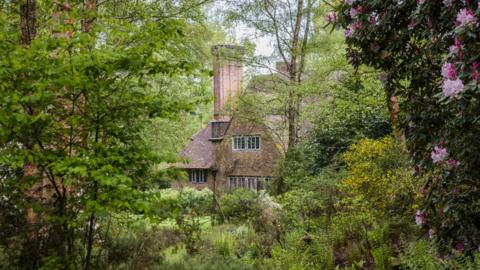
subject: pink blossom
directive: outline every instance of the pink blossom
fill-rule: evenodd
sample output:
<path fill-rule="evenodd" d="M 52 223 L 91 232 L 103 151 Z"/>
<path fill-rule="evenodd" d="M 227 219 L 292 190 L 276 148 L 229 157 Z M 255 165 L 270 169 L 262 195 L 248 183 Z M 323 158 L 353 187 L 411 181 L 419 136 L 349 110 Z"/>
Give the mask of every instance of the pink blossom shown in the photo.
<path fill-rule="evenodd" d="M 423 226 L 425 223 L 426 219 L 425 215 L 423 211 L 417 210 L 415 217 L 415 221 L 418 226 Z"/>
<path fill-rule="evenodd" d="M 417 0 L 417 4 L 419 5 L 423 5 L 424 4 L 426 0 Z"/>
<path fill-rule="evenodd" d="M 408 24 L 408 28 L 409 30 L 413 30 L 414 29 L 416 25 L 416 21 L 415 19 L 411 19 L 410 23 Z"/>
<path fill-rule="evenodd" d="M 460 162 L 452 158 L 450 158 L 449 160 L 448 158 L 447 164 L 452 167 L 456 167 L 460 165 Z"/>
<path fill-rule="evenodd" d="M 449 53 L 453 55 L 458 53 L 460 48 L 454 45 L 453 45 L 449 47 Z"/>
<path fill-rule="evenodd" d="M 464 251 L 464 247 L 463 244 L 459 243 L 456 243 L 455 248 L 456 251 L 458 252 L 462 252 Z"/>
<path fill-rule="evenodd" d="M 458 78 L 454 80 L 452 80 L 446 79 L 443 83 L 443 95 L 446 97 L 458 97 L 460 93 L 462 93 L 464 90 L 464 86 L 463 82 L 459 79 Z"/>
<path fill-rule="evenodd" d="M 466 8 L 462 9 L 461 9 L 457 16 L 456 20 L 460 25 L 461 26 L 471 25 L 476 23 L 476 18 L 474 13 L 470 10 Z"/>
<path fill-rule="evenodd" d="M 449 154 L 448 155 L 447 149 L 439 146 L 435 146 L 432 152 L 431 153 L 431 158 L 435 164 L 436 163 L 443 161 L 446 157 L 447 158 Z"/>
<path fill-rule="evenodd" d="M 361 21 L 357 21 L 353 23 L 352 26 L 351 25 L 353 31 L 355 31 L 361 29 L 363 27 L 363 23 Z"/>
<path fill-rule="evenodd" d="M 445 62 L 442 67 L 441 73 L 442 75 L 445 79 L 454 80 L 456 77 L 456 70 L 454 65 L 448 62 Z"/>
<path fill-rule="evenodd" d="M 479 82 L 480 80 L 480 71 L 479 73 L 478 69 L 480 66 L 480 62 L 475 62 L 471 64 L 471 68 L 472 74 L 471 73 L 472 80 Z"/>
<path fill-rule="evenodd" d="M 429 229 L 428 233 L 429 235 L 429 239 L 433 239 L 435 235 L 436 232 L 435 229 Z"/>
<path fill-rule="evenodd" d="M 457 54 L 461 51 L 462 43 L 460 39 L 456 38 L 455 39 L 454 45 L 450 46 L 449 49 L 449 53 L 453 55 Z"/>
<path fill-rule="evenodd" d="M 359 14 L 361 14 L 363 11 L 363 7 L 361 6 L 357 6 L 359 7 L 354 7 L 350 9 L 349 13 L 352 18 L 357 18 Z"/>
<path fill-rule="evenodd" d="M 336 13 L 332 11 L 332 12 L 327 13 L 326 17 L 325 15 L 325 20 L 329 23 L 335 23 L 337 18 L 336 15 Z"/>
<path fill-rule="evenodd" d="M 349 38 L 353 36 L 353 32 L 354 32 L 350 27 L 346 29 L 344 33 L 346 38 Z"/>

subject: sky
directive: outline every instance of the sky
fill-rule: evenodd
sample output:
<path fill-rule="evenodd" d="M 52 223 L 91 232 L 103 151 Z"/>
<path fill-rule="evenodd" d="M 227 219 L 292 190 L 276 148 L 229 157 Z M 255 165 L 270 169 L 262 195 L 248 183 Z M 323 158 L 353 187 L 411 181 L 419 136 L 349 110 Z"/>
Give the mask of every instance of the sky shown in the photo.
<path fill-rule="evenodd" d="M 238 42 L 246 38 L 255 44 L 255 55 L 267 57 L 271 56 L 274 50 L 273 44 L 274 44 L 272 39 L 267 37 L 261 37 L 255 34 L 255 29 L 246 26 L 242 24 L 238 24 L 233 27 L 228 29 L 225 29 L 229 35 L 235 39 Z M 215 21 L 221 21 L 221 18 L 218 17 L 218 15 L 223 13 L 222 10 L 226 8 L 221 1 L 216 1 L 213 5 L 213 7 L 208 11 L 213 12 L 208 15 L 213 17 Z"/>
<path fill-rule="evenodd" d="M 272 39 L 268 37 L 262 37 L 255 35 L 255 30 L 241 25 L 237 25 L 233 30 L 236 40 L 241 40 L 247 38 L 255 44 L 255 55 L 258 56 L 267 56 L 265 57 L 271 56 L 274 50 L 273 45 L 274 44 Z"/>

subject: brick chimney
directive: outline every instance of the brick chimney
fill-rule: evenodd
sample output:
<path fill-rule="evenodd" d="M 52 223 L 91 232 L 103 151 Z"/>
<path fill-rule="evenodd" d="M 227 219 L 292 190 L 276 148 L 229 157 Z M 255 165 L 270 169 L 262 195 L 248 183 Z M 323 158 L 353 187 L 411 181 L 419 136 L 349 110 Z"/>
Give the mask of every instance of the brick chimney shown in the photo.
<path fill-rule="evenodd" d="M 229 102 L 234 102 L 237 97 L 241 95 L 242 91 L 243 66 L 241 61 L 241 57 L 243 54 L 244 47 L 232 45 L 215 45 L 210 49 L 214 58 L 213 64 L 214 82 L 214 95 L 215 99 L 214 104 L 214 120 L 226 120 L 230 117 L 223 110 L 225 105 Z"/>

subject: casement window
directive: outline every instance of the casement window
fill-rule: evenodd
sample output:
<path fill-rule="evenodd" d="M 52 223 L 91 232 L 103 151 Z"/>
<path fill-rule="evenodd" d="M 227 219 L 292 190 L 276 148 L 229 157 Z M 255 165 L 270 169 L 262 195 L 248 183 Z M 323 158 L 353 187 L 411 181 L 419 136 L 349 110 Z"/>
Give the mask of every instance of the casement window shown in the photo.
<path fill-rule="evenodd" d="M 189 175 L 189 179 L 190 183 L 198 184 L 207 183 L 207 170 L 201 170 L 197 169 L 199 170 L 190 170 L 188 171 Z"/>
<path fill-rule="evenodd" d="M 228 179 L 228 190 L 232 190 L 236 188 L 243 188 L 255 190 L 263 190 L 267 189 L 268 185 L 269 180 L 270 181 L 271 177 L 247 176 L 229 176 Z"/>
<path fill-rule="evenodd" d="M 261 146 L 261 141 L 260 136 L 256 135 L 242 135 L 240 136 L 233 136 L 232 141 L 232 149 L 235 151 L 248 150 L 252 151 L 253 150 L 259 150 Z"/>

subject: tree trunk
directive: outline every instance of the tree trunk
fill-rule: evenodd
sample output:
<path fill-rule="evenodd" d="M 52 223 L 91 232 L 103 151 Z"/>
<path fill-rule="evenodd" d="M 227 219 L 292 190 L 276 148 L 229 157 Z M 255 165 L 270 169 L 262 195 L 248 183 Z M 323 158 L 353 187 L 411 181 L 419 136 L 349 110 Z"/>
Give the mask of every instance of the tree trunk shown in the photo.
<path fill-rule="evenodd" d="M 384 84 L 387 106 L 389 111 L 390 117 L 390 121 L 392 126 L 393 132 L 398 142 L 403 150 L 407 151 L 406 144 L 406 139 L 404 131 L 400 129 L 399 124 L 399 118 L 400 108 L 399 104 L 398 99 L 393 93 L 393 89 L 391 79 L 388 74 L 384 82 Z"/>
<path fill-rule="evenodd" d="M 25 267 L 34 268 L 38 267 L 39 257 L 39 244 L 37 223 L 38 217 L 32 208 L 27 208 L 25 211 L 26 227 L 26 243 L 22 250 L 23 256 L 26 260 L 28 257 L 28 262 L 25 262 Z M 20 26 L 20 31 L 21 35 L 20 44 L 24 46 L 29 46 L 36 35 L 36 0 L 24 0 L 19 4 Z M 36 165 L 30 162 L 25 162 L 23 168 L 23 177 L 28 178 L 38 176 L 39 171 Z M 38 199 L 36 192 L 33 187 L 25 193 L 27 200 Z M 30 149 L 33 143 L 25 142 L 25 147 Z M 21 74 L 26 77 L 28 74 Z"/>
<path fill-rule="evenodd" d="M 21 39 L 21 44 L 26 46 L 30 45 L 36 34 L 36 0 L 24 0 L 20 5 L 20 17 Z"/>

